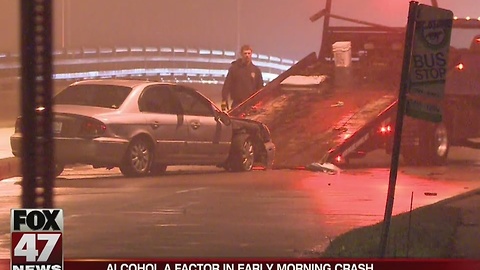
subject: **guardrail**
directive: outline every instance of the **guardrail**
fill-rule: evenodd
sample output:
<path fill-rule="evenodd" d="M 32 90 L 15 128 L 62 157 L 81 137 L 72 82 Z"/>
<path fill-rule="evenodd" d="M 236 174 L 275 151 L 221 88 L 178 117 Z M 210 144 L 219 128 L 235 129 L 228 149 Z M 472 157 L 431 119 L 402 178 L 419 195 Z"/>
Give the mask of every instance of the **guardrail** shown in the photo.
<path fill-rule="evenodd" d="M 141 77 L 170 82 L 219 84 L 223 82 L 231 62 L 237 58 L 234 51 L 173 47 L 144 46 L 146 47 L 106 47 L 57 50 L 53 51 L 54 63 L 54 72 L 53 79 L 68 81 L 86 79 L 123 77 Z M 296 63 L 296 61 L 267 55 L 254 53 L 252 57 L 255 64 L 262 70 L 264 81 L 269 82 Z M 20 54 L 0 53 L 0 79 L 18 79 L 20 64 Z"/>

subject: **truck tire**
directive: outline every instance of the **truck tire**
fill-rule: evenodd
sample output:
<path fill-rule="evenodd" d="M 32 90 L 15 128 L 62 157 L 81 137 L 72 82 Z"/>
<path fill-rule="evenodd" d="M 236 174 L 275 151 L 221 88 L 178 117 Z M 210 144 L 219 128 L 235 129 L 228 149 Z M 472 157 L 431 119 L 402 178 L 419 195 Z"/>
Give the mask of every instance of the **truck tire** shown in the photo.
<path fill-rule="evenodd" d="M 444 123 L 440 123 L 438 124 L 431 124 L 424 126 L 425 130 L 418 130 L 418 145 L 414 146 L 410 146 L 402 148 L 402 155 L 406 164 L 409 165 L 443 165 L 446 163 L 450 146 L 447 129 Z"/>
<path fill-rule="evenodd" d="M 428 159 L 431 165 L 443 165 L 446 163 L 450 146 L 449 143 L 448 132 L 445 124 L 441 123 L 433 126 L 432 131 L 433 132 L 429 132 L 429 136 L 431 136 L 431 139 L 426 140 L 426 148 L 427 154 L 429 158 Z"/>

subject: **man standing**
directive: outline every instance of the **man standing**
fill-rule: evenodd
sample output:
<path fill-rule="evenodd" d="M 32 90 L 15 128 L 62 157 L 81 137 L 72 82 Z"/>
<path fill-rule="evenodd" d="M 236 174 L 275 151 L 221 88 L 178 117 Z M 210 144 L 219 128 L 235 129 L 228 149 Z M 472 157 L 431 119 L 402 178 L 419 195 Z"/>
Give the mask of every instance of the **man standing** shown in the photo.
<path fill-rule="evenodd" d="M 222 90 L 222 105 L 221 103 L 222 110 L 227 110 L 229 97 L 232 99 L 232 108 L 237 106 L 257 91 L 263 87 L 263 80 L 261 70 L 252 63 L 252 48 L 248 45 L 242 45 L 240 52 L 242 57 L 232 62 L 232 63 L 228 71 Z"/>

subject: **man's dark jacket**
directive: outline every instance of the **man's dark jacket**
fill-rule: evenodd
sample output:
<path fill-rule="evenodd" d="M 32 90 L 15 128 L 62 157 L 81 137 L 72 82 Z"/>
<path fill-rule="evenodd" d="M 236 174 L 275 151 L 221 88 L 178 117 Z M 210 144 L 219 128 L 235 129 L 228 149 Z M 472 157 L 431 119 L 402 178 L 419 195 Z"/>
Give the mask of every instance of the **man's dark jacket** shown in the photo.
<path fill-rule="evenodd" d="M 232 105 L 235 106 L 242 102 L 246 99 L 251 95 L 263 87 L 263 80 L 261 70 L 256 66 L 252 63 L 246 64 L 240 59 L 236 59 L 231 65 L 229 69 L 223 86 L 222 93 L 222 101 L 228 101 L 229 95 L 233 101 Z"/>

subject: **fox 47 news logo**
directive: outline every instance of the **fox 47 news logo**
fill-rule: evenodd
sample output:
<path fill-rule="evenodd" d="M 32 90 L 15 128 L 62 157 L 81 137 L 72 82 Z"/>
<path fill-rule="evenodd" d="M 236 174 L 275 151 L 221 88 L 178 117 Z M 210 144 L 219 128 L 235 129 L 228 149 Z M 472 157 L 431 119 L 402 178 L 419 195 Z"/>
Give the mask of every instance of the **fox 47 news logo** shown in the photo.
<path fill-rule="evenodd" d="M 11 270 L 63 270 L 63 247 L 62 243 L 63 229 L 63 209 L 11 209 Z"/>

